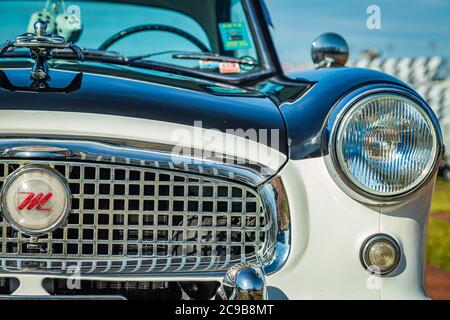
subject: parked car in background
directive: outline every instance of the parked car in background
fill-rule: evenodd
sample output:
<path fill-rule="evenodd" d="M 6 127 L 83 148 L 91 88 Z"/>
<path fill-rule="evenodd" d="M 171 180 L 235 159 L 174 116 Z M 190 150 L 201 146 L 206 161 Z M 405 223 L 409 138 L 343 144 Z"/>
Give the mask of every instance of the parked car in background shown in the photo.
<path fill-rule="evenodd" d="M 318 37 L 311 46 L 316 69 L 284 75 L 268 29 L 268 12 L 262 0 L 169 0 L 126 0 L 122 1 L 73 1 L 66 8 L 62 1 L 0 1 L 4 45 L 0 49 L 0 171 L 1 193 L 0 248 L 0 291 L 9 298 L 25 297 L 139 299 L 426 299 L 423 281 L 427 220 L 434 183 L 444 148 L 437 117 L 422 97 L 408 85 L 385 73 L 367 69 L 343 67 L 349 55 L 345 39 L 331 32 Z"/>

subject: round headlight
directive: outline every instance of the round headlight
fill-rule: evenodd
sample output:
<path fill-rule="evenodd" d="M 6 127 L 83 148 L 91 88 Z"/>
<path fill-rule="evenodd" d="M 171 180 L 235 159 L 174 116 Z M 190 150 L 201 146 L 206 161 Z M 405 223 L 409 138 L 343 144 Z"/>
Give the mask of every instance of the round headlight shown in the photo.
<path fill-rule="evenodd" d="M 380 93 L 370 95 L 354 103 L 345 113 L 335 133 L 335 155 L 337 165 L 348 181 L 363 193 L 378 197 L 390 197 L 405 194 L 421 185 L 428 177 L 436 164 L 439 153 L 439 144 L 437 132 L 432 120 L 419 102 L 397 93 Z"/>

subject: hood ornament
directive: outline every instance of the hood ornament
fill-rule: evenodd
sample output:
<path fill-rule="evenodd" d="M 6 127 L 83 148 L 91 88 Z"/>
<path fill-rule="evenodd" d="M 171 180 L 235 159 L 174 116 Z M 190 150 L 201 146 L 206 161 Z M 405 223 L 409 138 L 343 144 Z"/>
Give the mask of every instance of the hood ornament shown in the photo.
<path fill-rule="evenodd" d="M 75 55 L 78 60 L 83 60 L 83 54 L 78 46 L 70 42 L 65 41 L 64 37 L 56 35 L 48 35 L 46 31 L 47 27 L 47 23 L 42 20 L 37 20 L 34 25 L 35 33 L 26 33 L 18 36 L 15 42 L 8 41 L 0 47 L 0 57 L 8 50 L 11 48 L 30 48 L 31 58 L 35 60 L 31 73 L 31 79 L 38 81 L 45 81 L 49 79 L 48 66 L 47 61 L 52 58 L 52 49 L 70 49 Z"/>

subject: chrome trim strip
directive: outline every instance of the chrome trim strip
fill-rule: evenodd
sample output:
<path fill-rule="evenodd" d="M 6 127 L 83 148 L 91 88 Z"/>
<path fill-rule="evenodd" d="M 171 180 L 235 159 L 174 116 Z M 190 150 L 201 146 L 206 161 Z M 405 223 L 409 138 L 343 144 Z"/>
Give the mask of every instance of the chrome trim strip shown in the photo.
<path fill-rule="evenodd" d="M 238 181 L 251 186 L 256 187 L 274 175 L 276 172 L 264 165 L 250 163 L 244 159 L 214 153 L 210 158 L 200 158 L 195 156 L 203 153 L 199 150 L 191 149 L 193 156 L 189 157 L 171 152 L 175 146 L 141 141 L 113 139 L 109 138 L 74 136 L 45 136 L 33 137 L 17 134 L 0 137 L 0 158 L 49 159 L 59 159 L 116 163 L 187 172 Z"/>
<path fill-rule="evenodd" d="M 280 177 L 276 176 L 270 181 L 259 189 L 259 193 L 264 206 L 265 206 L 267 211 L 273 216 L 272 221 L 276 223 L 275 232 L 275 241 L 273 241 L 275 247 L 272 259 L 267 262 L 267 259 L 262 258 L 261 261 L 266 261 L 263 267 L 264 272 L 267 276 L 280 270 L 284 265 L 289 257 L 291 246 L 291 228 L 289 204 L 286 192 L 282 181 Z"/>

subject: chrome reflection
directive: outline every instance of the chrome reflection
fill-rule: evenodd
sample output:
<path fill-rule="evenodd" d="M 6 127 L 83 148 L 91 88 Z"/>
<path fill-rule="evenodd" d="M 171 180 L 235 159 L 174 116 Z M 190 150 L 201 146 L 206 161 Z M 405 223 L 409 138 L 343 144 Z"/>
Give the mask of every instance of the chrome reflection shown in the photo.
<path fill-rule="evenodd" d="M 261 163 L 252 163 L 247 160 L 216 153 L 207 158 L 198 158 L 194 156 L 203 153 L 192 148 L 193 156 L 173 153 L 175 146 L 164 144 L 141 141 L 95 137 L 69 136 L 57 136 L 33 137 L 16 135 L 0 138 L 0 158 L 14 158 L 65 159 L 100 162 L 108 162 L 187 172 L 228 179 L 244 183 L 256 187 L 275 174 L 273 170 Z"/>
<path fill-rule="evenodd" d="M 286 192 L 282 181 L 280 177 L 276 176 L 266 184 L 260 187 L 259 193 L 266 211 L 273 215 L 272 219 L 277 225 L 273 229 L 275 234 L 273 235 L 274 239 L 273 243 L 275 252 L 272 253 L 272 257 L 260 257 L 261 261 L 266 261 L 263 266 L 265 274 L 270 274 L 280 270 L 287 260 L 290 252 L 291 242 L 291 228 L 289 204 Z"/>
<path fill-rule="evenodd" d="M 311 50 L 311 54 L 313 62 L 320 68 L 336 67 L 337 66 L 345 66 L 348 59 L 349 53 L 349 48 L 347 43 L 343 37 L 338 34 L 334 33 L 324 33 L 315 39 L 312 43 Z"/>
<path fill-rule="evenodd" d="M 220 178 L 225 178 L 233 181 L 245 183 L 255 188 L 261 198 L 263 210 L 271 217 L 274 224 L 267 236 L 266 241 L 272 243 L 263 256 L 258 257 L 265 274 L 275 273 L 286 263 L 290 250 L 290 217 L 288 201 L 284 187 L 280 177 L 275 177 L 268 181 L 275 173 L 266 167 L 258 165 L 249 165 L 245 164 L 232 166 L 226 163 L 215 162 L 210 159 L 200 159 L 202 162 L 201 166 L 192 163 L 193 159 L 188 157 L 174 157 L 182 161 L 180 165 L 173 163 L 174 158 L 171 154 L 170 146 L 161 144 L 146 142 L 115 139 L 104 139 L 88 140 L 87 137 L 59 136 L 32 138 L 18 135 L 0 138 L 0 158 L 13 158 L 27 160 L 35 159 L 60 161 L 61 159 L 74 160 L 86 162 L 111 163 L 152 168 L 198 174 Z M 62 263 L 70 263 L 81 268 L 83 261 L 75 259 L 64 259 Z M 189 276 L 215 275 L 222 276 L 224 272 L 202 272 L 195 274 L 190 273 Z M 19 269 L 22 264 L 21 259 L 14 258 L 10 262 Z M 95 265 L 92 265 L 92 273 L 97 275 Z M 51 263 L 44 259 L 38 263 Z"/>
<path fill-rule="evenodd" d="M 266 283 L 263 268 L 257 264 L 252 264 L 244 263 L 233 266 L 226 274 L 221 284 L 216 293 L 216 299 L 221 300 L 263 300 L 267 299 Z"/>

